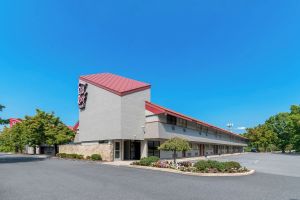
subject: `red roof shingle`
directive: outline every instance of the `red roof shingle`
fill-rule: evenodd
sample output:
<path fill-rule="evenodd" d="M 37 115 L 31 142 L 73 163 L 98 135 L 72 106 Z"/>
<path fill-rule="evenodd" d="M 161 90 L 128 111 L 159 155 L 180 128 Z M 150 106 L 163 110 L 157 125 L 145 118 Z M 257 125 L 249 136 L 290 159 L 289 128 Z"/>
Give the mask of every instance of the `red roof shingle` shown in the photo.
<path fill-rule="evenodd" d="M 81 80 L 96 86 L 111 92 L 120 96 L 122 96 L 136 92 L 145 90 L 150 88 L 151 86 L 150 84 L 146 83 L 145 83 L 131 79 L 116 75 L 108 73 L 103 73 L 99 74 L 94 74 L 90 75 L 80 76 L 80 80 Z"/>

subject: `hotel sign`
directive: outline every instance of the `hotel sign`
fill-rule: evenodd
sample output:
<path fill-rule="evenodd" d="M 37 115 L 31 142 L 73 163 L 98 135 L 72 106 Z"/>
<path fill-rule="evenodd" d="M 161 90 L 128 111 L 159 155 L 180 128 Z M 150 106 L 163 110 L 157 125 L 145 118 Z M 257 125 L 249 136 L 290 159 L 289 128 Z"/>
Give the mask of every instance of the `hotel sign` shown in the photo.
<path fill-rule="evenodd" d="M 84 110 L 86 106 L 87 96 L 88 94 L 86 90 L 87 90 L 87 88 L 88 84 L 79 83 L 78 88 L 78 105 L 80 110 Z"/>

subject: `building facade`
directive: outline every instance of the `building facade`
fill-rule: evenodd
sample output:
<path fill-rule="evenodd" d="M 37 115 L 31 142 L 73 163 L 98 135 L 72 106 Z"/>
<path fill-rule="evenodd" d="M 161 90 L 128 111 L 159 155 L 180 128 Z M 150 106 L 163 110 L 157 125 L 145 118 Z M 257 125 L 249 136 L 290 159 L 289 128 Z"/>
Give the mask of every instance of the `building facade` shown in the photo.
<path fill-rule="evenodd" d="M 179 113 L 155 104 L 151 102 L 151 88 L 150 84 L 145 83 L 112 74 L 105 73 L 83 76 L 80 77 L 78 102 L 79 108 L 79 123 L 76 124 L 77 133 L 73 145 L 64 145 L 60 147 L 60 152 L 71 153 L 79 153 L 87 156 L 94 153 L 100 153 L 105 160 L 136 160 L 142 157 L 152 156 L 157 156 L 163 159 L 168 159 L 172 158 L 172 152 L 158 151 L 157 147 L 166 140 L 175 137 L 179 137 L 188 140 L 192 150 L 185 152 L 179 152 L 177 157 L 190 157 L 229 153 L 242 152 L 244 146 L 247 146 L 247 141 L 244 137 Z"/>

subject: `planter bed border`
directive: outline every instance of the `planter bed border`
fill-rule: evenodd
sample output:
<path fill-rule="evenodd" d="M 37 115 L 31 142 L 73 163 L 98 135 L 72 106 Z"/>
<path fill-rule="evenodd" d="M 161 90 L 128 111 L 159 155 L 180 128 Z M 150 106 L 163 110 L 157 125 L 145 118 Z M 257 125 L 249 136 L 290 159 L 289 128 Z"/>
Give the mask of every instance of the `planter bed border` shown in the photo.
<path fill-rule="evenodd" d="M 255 173 L 255 170 L 250 170 L 246 172 L 236 173 L 210 173 L 192 172 L 186 172 L 174 169 L 167 168 L 163 168 L 144 166 L 134 165 L 130 165 L 127 167 L 142 169 L 146 169 L 155 171 L 159 171 L 173 173 L 181 174 L 185 175 L 194 176 L 213 177 L 225 177 L 236 176 L 234 177 L 240 176 L 244 176 L 251 175 Z"/>

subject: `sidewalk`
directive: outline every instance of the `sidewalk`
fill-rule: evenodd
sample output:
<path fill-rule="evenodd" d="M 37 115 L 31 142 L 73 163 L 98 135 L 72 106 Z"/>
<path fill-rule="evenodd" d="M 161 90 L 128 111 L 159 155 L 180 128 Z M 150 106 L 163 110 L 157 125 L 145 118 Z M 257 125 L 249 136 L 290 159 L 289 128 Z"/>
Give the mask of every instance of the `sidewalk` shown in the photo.
<path fill-rule="evenodd" d="M 215 155 L 204 157 L 205 156 L 197 157 L 181 158 L 176 159 L 177 162 L 190 161 L 204 160 L 206 159 L 222 157 L 233 156 L 247 154 L 245 153 L 236 153 L 232 154 L 229 154 Z M 118 160 L 120 161 L 104 162 L 102 163 L 106 165 L 119 166 L 129 166 L 135 160 L 128 160 L 124 161 L 122 160 Z M 173 161 L 173 159 L 172 159 L 162 159 L 160 160 Z"/>

